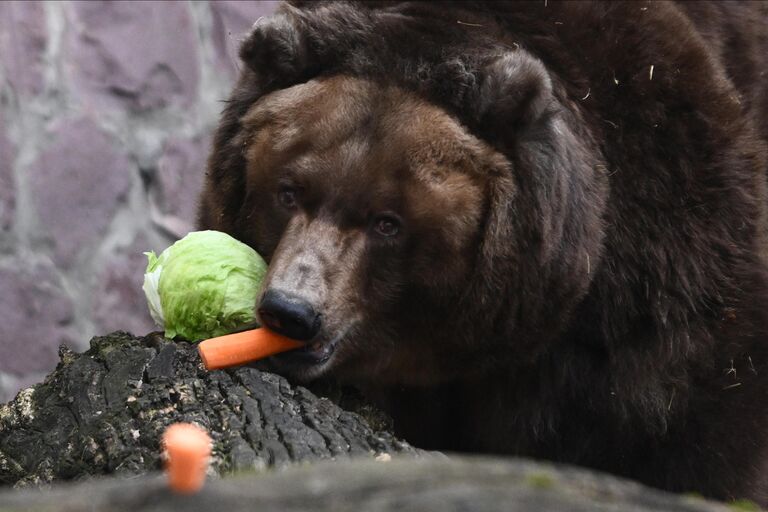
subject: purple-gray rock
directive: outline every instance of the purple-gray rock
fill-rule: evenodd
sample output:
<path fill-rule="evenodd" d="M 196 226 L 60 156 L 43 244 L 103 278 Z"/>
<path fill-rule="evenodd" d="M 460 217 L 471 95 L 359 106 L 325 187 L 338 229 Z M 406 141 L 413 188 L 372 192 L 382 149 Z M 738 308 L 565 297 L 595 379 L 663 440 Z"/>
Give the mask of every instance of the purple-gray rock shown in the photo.
<path fill-rule="evenodd" d="M 73 319 L 73 306 L 71 300 L 58 285 L 50 269 L 39 265 L 31 265 L 19 258 L 0 267 L 0 326 L 0 372 L 21 376 L 30 373 L 40 373 L 49 371 L 55 366 L 57 359 L 57 349 L 60 344 L 70 342 L 67 327 Z"/>
<path fill-rule="evenodd" d="M 193 26 L 188 4 L 184 2 L 118 2 L 74 2 L 70 5 L 76 22 L 67 26 L 65 55 L 70 66 L 69 71 L 78 90 L 85 96 L 84 101 L 99 107 L 110 106 L 121 109 L 126 107 L 140 111 L 172 105 L 190 106 L 196 100 L 199 80 L 198 46 L 197 33 Z"/>
<path fill-rule="evenodd" d="M 142 253 L 149 249 L 149 243 L 144 235 L 140 235 L 127 247 L 122 249 L 105 264 L 98 276 L 94 291 L 93 316 L 98 332 L 109 332 L 120 330 L 136 333 L 145 333 L 157 328 L 150 317 L 144 293 L 142 289 L 143 276 L 147 263 L 147 257 Z"/>
<path fill-rule="evenodd" d="M 181 238 L 195 227 L 198 198 L 202 188 L 207 156 L 210 144 L 210 135 L 193 139 L 181 139 L 171 138 L 166 143 L 158 163 L 158 190 L 153 199 L 157 202 L 156 215 L 154 221 L 176 237 Z"/>
<path fill-rule="evenodd" d="M 43 492 L 32 490 L 0 492 L 4 512 L 42 512 L 87 510 L 91 512 L 345 512 L 359 511 L 396 512 L 410 511 L 433 512 L 719 512 L 758 511 L 758 506 L 747 502 L 726 504 L 704 500 L 695 496 L 670 494 L 645 487 L 636 483 L 585 469 L 568 467 L 521 459 L 453 456 L 449 458 L 433 457 L 323 461 L 264 474 L 244 473 L 231 477 L 208 481 L 200 493 L 190 496 L 177 495 L 169 490 L 166 479 L 157 474 L 133 479 L 102 479 L 53 488 Z"/>
<path fill-rule="evenodd" d="M 3 69 L 7 80 L 12 89 L 22 94 L 33 95 L 40 93 L 44 85 L 43 79 L 44 59 L 47 42 L 47 32 L 43 2 L 36 1 L 0 2 L 0 65 Z"/>
<path fill-rule="evenodd" d="M 117 150 L 112 140 L 88 118 L 63 120 L 54 127 L 51 141 L 28 170 L 30 191 L 40 225 L 53 242 L 55 262 L 66 268 L 73 264 L 78 254 L 93 247 L 106 230 L 129 190 L 132 165 L 124 155 Z"/>
<path fill-rule="evenodd" d="M 221 68 L 234 76 L 239 68 L 240 62 L 237 55 L 240 43 L 245 37 L 254 23 L 259 17 L 270 15 L 275 9 L 279 2 L 275 1 L 245 2 L 228 0 L 230 1 L 215 1 L 210 4 L 213 17 L 213 28 L 212 35 L 218 58 L 217 63 Z"/>
<path fill-rule="evenodd" d="M 15 209 L 15 182 L 13 174 L 13 164 L 15 156 L 15 152 L 10 140 L 6 136 L 4 132 L 5 127 L 2 112 L 0 112 L 0 232 L 7 230 L 11 227 L 14 219 Z M 0 3 L 0 10 L 2 6 Z"/>

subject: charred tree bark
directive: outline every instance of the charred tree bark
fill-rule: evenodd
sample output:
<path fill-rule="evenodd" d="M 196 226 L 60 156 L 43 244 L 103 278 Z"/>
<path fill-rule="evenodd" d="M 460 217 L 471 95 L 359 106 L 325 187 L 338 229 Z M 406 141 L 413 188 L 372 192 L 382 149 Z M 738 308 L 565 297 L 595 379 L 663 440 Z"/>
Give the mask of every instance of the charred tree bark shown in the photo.
<path fill-rule="evenodd" d="M 129 479 L 116 478 L 57 485 L 50 491 L 0 489 L 1 512 L 101 510 L 113 512 L 180 512 L 273 510 L 286 511 L 404 510 L 565 511 L 725 511 L 735 509 L 689 496 L 676 496 L 589 470 L 511 459 L 448 457 L 415 449 L 386 431 L 386 423 L 368 406 L 357 404 L 368 420 L 275 375 L 250 368 L 209 372 L 202 368 L 194 345 L 174 342 L 153 334 L 141 339 L 121 332 L 93 339 L 89 350 L 81 355 L 62 348 L 60 365 L 44 382 L 19 394 L 14 401 L 0 407 L 0 483 L 22 486 L 107 474 L 141 475 L 161 468 L 159 437 L 169 423 L 190 420 L 206 427 L 214 440 L 212 476 L 244 471 L 248 472 L 220 480 L 211 479 L 201 493 L 191 496 L 174 496 L 157 473 Z M 294 467 L 278 472 L 259 471 L 265 468 L 321 459 L 350 459 L 354 460 Z"/>
<path fill-rule="evenodd" d="M 23 391 L 10 403 L 0 407 L 0 483 L 20 486 L 106 474 L 141 474 L 161 467 L 159 437 L 167 425 L 180 421 L 194 422 L 206 427 L 214 441 L 212 472 L 218 474 L 244 470 L 256 470 L 298 462 L 360 455 L 374 457 L 384 454 L 402 453 L 416 455 L 423 453 L 385 431 L 375 429 L 360 415 L 344 410 L 326 398 L 319 398 L 305 388 L 293 386 L 281 377 L 250 368 L 208 372 L 202 367 L 195 346 L 184 342 L 177 343 L 153 334 L 140 339 L 122 332 L 94 338 L 88 351 L 78 355 L 62 347 L 58 368 L 42 383 Z"/>

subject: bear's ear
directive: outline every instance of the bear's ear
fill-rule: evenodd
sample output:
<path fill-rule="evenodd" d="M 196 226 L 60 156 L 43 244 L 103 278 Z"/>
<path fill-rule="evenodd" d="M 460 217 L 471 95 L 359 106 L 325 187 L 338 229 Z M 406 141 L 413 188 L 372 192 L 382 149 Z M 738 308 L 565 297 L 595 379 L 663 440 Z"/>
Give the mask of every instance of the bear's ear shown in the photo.
<path fill-rule="evenodd" d="M 285 87 L 308 80 L 316 71 L 310 51 L 306 29 L 303 22 L 303 14 L 301 10 L 287 3 L 282 5 L 273 15 L 260 18 L 254 23 L 251 33 L 240 46 L 239 56 L 243 63 L 257 75 L 265 86 L 272 89 Z"/>
<path fill-rule="evenodd" d="M 480 71 L 479 82 L 475 100 L 475 118 L 481 131 L 493 138 L 499 138 L 510 132 L 531 125 L 545 115 L 553 104 L 552 86 L 550 77 L 542 62 L 521 49 L 505 53 L 493 59 Z"/>

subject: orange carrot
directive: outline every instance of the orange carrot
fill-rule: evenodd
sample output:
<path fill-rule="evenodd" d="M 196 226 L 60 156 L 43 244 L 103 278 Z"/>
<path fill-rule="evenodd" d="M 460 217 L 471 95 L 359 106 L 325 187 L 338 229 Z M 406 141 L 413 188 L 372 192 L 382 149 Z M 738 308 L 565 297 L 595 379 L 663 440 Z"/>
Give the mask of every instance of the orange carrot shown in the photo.
<path fill-rule="evenodd" d="M 163 434 L 163 445 L 166 452 L 166 470 L 170 488 L 175 492 L 183 494 L 191 494 L 199 491 L 203 485 L 211 451 L 211 440 L 206 431 L 195 425 L 187 423 L 177 423 L 168 427 Z"/>
<path fill-rule="evenodd" d="M 305 344 L 280 335 L 263 328 L 231 334 L 205 340 L 199 344 L 198 350 L 206 369 L 210 370 L 230 367 L 265 358 L 272 355 L 304 346 Z"/>

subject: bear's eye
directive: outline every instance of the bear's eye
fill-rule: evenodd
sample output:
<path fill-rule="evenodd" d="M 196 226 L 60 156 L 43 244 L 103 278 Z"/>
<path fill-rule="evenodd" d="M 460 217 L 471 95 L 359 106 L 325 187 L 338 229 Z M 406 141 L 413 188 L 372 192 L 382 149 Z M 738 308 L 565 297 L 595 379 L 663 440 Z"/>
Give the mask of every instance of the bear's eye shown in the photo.
<path fill-rule="evenodd" d="M 297 190 L 291 187 L 285 187 L 281 188 L 278 192 L 277 196 L 280 203 L 283 207 L 290 209 L 295 208 L 297 204 Z"/>
<path fill-rule="evenodd" d="M 396 217 L 389 215 L 380 215 L 374 221 L 374 230 L 378 235 L 386 237 L 392 237 L 398 234 L 400 230 L 400 221 Z"/>

